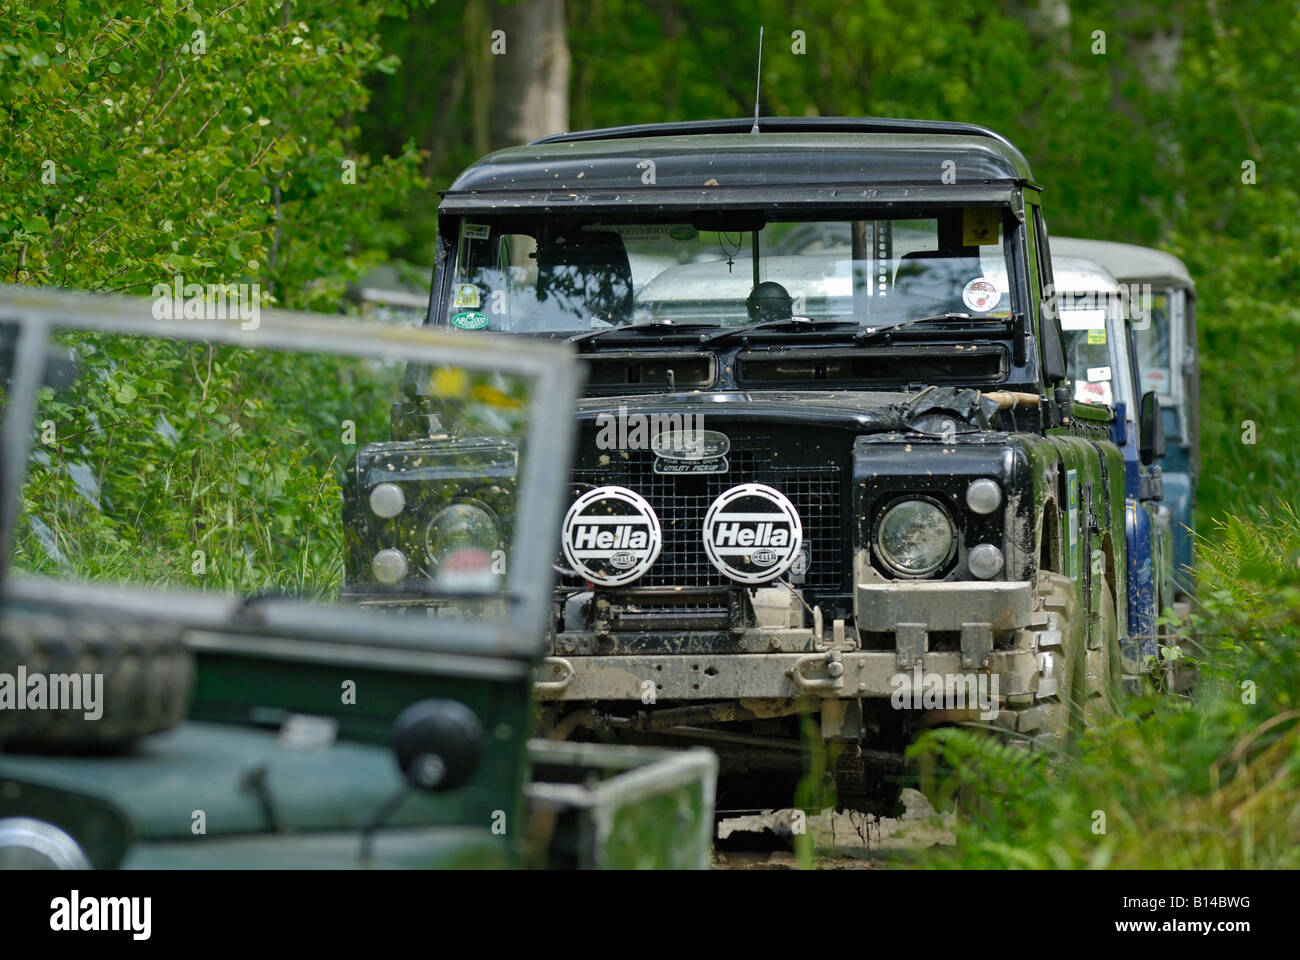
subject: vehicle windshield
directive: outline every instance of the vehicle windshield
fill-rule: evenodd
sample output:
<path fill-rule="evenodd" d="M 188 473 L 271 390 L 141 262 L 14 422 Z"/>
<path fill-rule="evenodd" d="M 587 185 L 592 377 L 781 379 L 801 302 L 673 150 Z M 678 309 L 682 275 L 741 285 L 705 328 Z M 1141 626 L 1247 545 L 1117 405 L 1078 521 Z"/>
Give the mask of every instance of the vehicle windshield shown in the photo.
<path fill-rule="evenodd" d="M 189 591 L 202 609 L 223 609 L 226 603 L 312 610 L 405 614 L 401 604 L 357 601 L 357 572 L 389 574 L 421 602 L 413 615 L 450 625 L 416 624 L 421 642 L 502 649 L 501 635 L 510 634 L 509 648 L 532 652 L 539 642 L 553 555 L 531 529 L 558 508 L 566 467 L 560 458 L 531 456 L 533 448 L 553 449 L 569 424 L 541 414 L 547 382 L 556 384 L 565 358 L 545 344 L 505 353 L 480 339 L 462 346 L 446 334 L 329 322 L 267 312 L 253 331 L 201 318 L 160 336 L 146 320 L 125 314 L 121 332 L 86 306 L 70 328 L 22 327 L 45 354 L 45 370 L 34 375 L 18 350 L 20 325 L 4 319 L 8 305 L 0 291 L 0 413 L 8 445 L 4 481 L 6 529 L 0 530 L 0 570 L 6 583 Z M 426 440 L 389 444 L 398 415 L 421 419 Z M 349 497 L 364 507 L 356 523 L 341 524 L 341 506 Z M 421 511 L 427 503 L 445 507 L 436 526 Z M 371 640 L 394 635 L 388 623 L 367 628 Z M 124 314 L 138 301 L 107 302 Z"/>
<path fill-rule="evenodd" d="M 1134 323 L 1136 343 L 1141 370 L 1143 392 L 1153 391 L 1161 395 L 1169 395 L 1172 391 L 1171 341 L 1170 290 L 1161 289 L 1149 296 L 1149 312 L 1145 322 Z"/>
<path fill-rule="evenodd" d="M 1068 372 L 1073 382 L 1073 396 L 1076 401 L 1114 406 L 1118 403 L 1127 403 L 1130 416 L 1134 413 L 1135 401 L 1126 372 L 1128 368 L 1128 351 L 1123 336 L 1126 323 L 1114 297 L 1103 294 L 1067 294 L 1061 296 L 1060 320 L 1065 339 Z"/>
<path fill-rule="evenodd" d="M 1010 317 L 1008 214 L 993 206 L 899 213 L 894 219 L 765 221 L 758 214 L 734 214 L 725 223 L 714 213 L 709 222 L 628 222 L 608 217 L 581 220 L 549 218 L 482 218 L 462 221 L 451 267 L 453 278 L 442 315 L 453 328 L 540 333 L 579 332 L 647 322 L 697 323 L 728 327 L 792 316 L 882 324 L 957 312 L 982 320 Z"/>

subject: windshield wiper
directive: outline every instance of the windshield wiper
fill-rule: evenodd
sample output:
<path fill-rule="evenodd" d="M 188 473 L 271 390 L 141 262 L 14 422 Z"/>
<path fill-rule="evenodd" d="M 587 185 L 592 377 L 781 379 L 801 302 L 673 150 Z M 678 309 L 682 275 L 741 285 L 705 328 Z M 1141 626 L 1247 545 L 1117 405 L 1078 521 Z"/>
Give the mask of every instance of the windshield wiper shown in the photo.
<path fill-rule="evenodd" d="M 858 335 L 858 339 L 865 339 L 877 334 L 918 323 L 935 322 L 954 320 L 991 319 L 993 318 L 973 318 L 970 314 L 958 312 L 948 312 L 930 316 L 910 318 L 884 325 L 867 327 Z"/>
<path fill-rule="evenodd" d="M 766 329 L 790 328 L 795 330 L 804 329 L 825 329 L 846 326 L 859 326 L 858 322 L 853 320 L 830 319 L 816 320 L 799 317 L 787 317 L 736 327 L 728 328 L 711 335 L 701 338 L 701 344 L 706 345 L 718 342 L 736 336 L 742 336 Z"/>
<path fill-rule="evenodd" d="M 566 343 L 581 344 L 591 342 L 606 335 L 622 332 L 644 333 L 657 331 L 662 333 L 678 330 L 694 329 L 702 327 L 716 327 L 715 323 L 699 322 L 693 322 L 680 324 L 668 319 L 631 324 L 618 325 L 591 331 L 588 331 L 566 338 Z"/>

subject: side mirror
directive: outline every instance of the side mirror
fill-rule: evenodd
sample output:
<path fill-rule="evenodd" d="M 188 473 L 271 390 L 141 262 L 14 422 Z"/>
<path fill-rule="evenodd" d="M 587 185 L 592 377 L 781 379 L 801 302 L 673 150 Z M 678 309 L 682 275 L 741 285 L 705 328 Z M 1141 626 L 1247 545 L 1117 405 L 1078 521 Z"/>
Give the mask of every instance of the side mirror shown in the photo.
<path fill-rule="evenodd" d="M 1139 456 L 1142 464 L 1149 466 L 1165 456 L 1166 448 L 1163 420 L 1156 392 L 1143 393 L 1141 403 Z"/>
<path fill-rule="evenodd" d="M 1045 381 L 1049 385 L 1059 384 L 1068 377 L 1063 337 L 1055 311 L 1053 301 L 1044 299 L 1040 305 L 1040 324 L 1042 360 Z"/>

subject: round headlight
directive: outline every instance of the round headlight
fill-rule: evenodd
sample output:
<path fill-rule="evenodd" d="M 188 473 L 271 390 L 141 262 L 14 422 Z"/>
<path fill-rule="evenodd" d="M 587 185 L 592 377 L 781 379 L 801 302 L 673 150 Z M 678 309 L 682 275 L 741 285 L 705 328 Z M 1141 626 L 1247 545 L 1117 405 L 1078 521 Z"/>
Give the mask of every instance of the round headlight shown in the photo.
<path fill-rule="evenodd" d="M 0 869 L 91 869 L 91 864 L 76 840 L 63 830 L 47 822 L 27 818 L 13 817 L 0 820 Z"/>
<path fill-rule="evenodd" d="M 500 538 L 500 532 L 495 517 L 485 508 L 471 503 L 463 502 L 450 505 L 435 515 L 428 525 L 426 541 L 427 555 L 431 564 L 436 566 L 447 556 L 453 552 L 469 548 L 491 552 L 497 548 Z"/>
<path fill-rule="evenodd" d="M 376 580 L 382 583 L 390 585 L 398 583 L 406 577 L 409 568 L 407 558 L 400 550 L 393 548 L 386 548 L 376 553 L 372 560 L 372 572 Z"/>
<path fill-rule="evenodd" d="M 979 544 L 971 549 L 968 555 L 968 567 L 973 575 L 982 579 L 989 579 L 995 576 L 1002 570 L 1004 559 L 1002 552 L 997 546 L 990 544 Z"/>
<path fill-rule="evenodd" d="M 401 513 L 405 505 L 405 497 L 401 488 L 395 484 L 386 482 L 379 484 L 372 489 L 369 498 L 370 507 L 375 514 L 382 518 L 392 518 Z"/>
<path fill-rule="evenodd" d="M 1000 488 L 996 482 L 982 477 L 971 482 L 967 488 L 965 496 L 968 507 L 977 514 L 989 514 L 996 510 L 1001 503 L 1002 496 Z"/>
<path fill-rule="evenodd" d="M 493 592 L 500 583 L 493 556 L 499 544 L 500 532 L 496 519 L 488 509 L 475 504 L 462 502 L 444 508 L 429 523 L 426 542 L 428 562 L 437 589 L 458 592 Z"/>
<path fill-rule="evenodd" d="M 950 558 L 955 542 L 955 533 L 953 525 L 946 512 L 936 504 L 927 500 L 910 499 L 898 502 L 886 510 L 879 523 L 877 533 L 877 547 L 883 561 L 895 573 L 910 577 L 922 577 L 934 573 Z"/>

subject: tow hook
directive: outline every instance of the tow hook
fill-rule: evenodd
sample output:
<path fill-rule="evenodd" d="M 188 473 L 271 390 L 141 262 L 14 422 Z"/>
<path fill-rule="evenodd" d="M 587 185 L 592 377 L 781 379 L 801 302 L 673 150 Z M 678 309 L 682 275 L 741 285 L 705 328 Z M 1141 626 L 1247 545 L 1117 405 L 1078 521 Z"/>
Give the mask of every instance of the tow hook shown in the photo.
<path fill-rule="evenodd" d="M 808 692 L 826 691 L 833 692 L 842 689 L 844 669 L 841 652 L 836 648 L 823 653 L 806 655 L 801 657 L 787 670 L 787 674 L 799 688 Z M 804 672 L 806 666 L 825 665 L 827 678 L 811 677 Z"/>
<path fill-rule="evenodd" d="M 558 669 L 561 675 L 557 680 L 538 680 L 534 682 L 534 688 L 539 692 L 548 692 L 557 693 L 562 691 L 571 684 L 575 676 L 575 672 L 571 663 L 566 659 L 558 657 L 544 657 L 542 661 L 544 666 Z"/>

